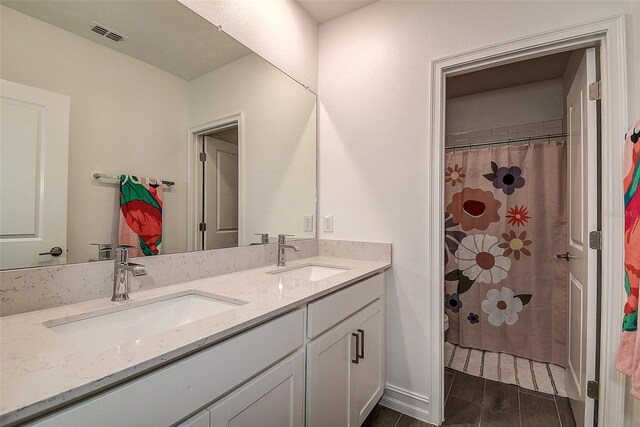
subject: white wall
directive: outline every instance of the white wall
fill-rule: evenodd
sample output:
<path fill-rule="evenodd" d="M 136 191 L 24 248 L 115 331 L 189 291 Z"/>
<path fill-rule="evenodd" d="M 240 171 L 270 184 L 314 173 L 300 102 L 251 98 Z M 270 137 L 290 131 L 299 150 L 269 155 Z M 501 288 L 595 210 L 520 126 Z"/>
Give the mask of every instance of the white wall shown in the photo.
<path fill-rule="evenodd" d="M 224 31 L 257 53 L 304 85 L 309 86 L 313 92 L 317 94 L 318 82 L 318 25 L 295 1 L 287 0 L 178 0 L 216 25 L 221 25 Z"/>
<path fill-rule="evenodd" d="M 426 223 L 427 199 L 428 135 L 430 64 L 433 59 L 569 25 L 630 11 L 630 2 L 473 2 L 403 2 L 381 1 L 320 26 L 319 60 L 319 215 L 333 213 L 335 233 L 319 233 L 320 238 L 393 242 L 393 266 L 388 280 L 387 319 L 387 368 L 388 384 L 405 392 L 406 401 L 422 403 L 429 397 L 433 379 L 429 366 L 435 343 L 426 342 L 431 329 L 438 326 L 428 324 L 428 287 L 441 285 L 427 281 L 426 261 L 428 232 Z M 410 393 L 419 399 L 409 399 Z"/>
<path fill-rule="evenodd" d="M 186 152 L 185 141 L 188 107 L 188 82 L 147 64 L 1 5 L 2 38 L 0 49 L 2 78 L 68 95 L 71 99 L 70 118 L 68 208 L 68 262 L 78 262 L 97 257 L 97 249 L 89 243 L 111 243 L 117 231 L 118 184 L 99 184 L 91 175 L 96 172 L 153 176 L 175 181 L 175 188 L 164 193 L 163 222 L 163 252 L 180 252 L 186 250 Z"/>
<path fill-rule="evenodd" d="M 244 210 L 244 222 L 240 222 L 239 245 L 259 241 L 253 233 L 268 233 L 272 236 L 282 233 L 303 237 L 314 237 L 316 233 L 303 231 L 303 215 L 315 215 L 316 195 L 315 133 L 316 123 L 316 97 L 266 62 L 256 54 L 252 54 L 191 81 L 189 114 L 190 128 L 238 114 L 242 114 L 241 145 L 240 161 L 243 166 L 241 180 L 244 184 Z M 216 98 L 228 101 L 211 103 Z"/>
<path fill-rule="evenodd" d="M 522 124 L 542 122 L 562 119 L 564 110 L 563 81 L 559 78 L 534 83 L 485 92 L 457 98 L 448 99 L 446 107 L 446 135 L 454 134 L 483 129 L 491 129 Z"/>
<path fill-rule="evenodd" d="M 630 21 L 632 33 L 628 46 L 628 51 L 636 54 L 630 64 L 634 72 L 630 75 L 629 96 L 632 98 L 630 103 L 633 107 L 630 111 L 630 122 L 637 120 L 640 116 L 640 52 L 640 25 L 640 0 L 630 0 L 631 13 L 631 17 Z"/>

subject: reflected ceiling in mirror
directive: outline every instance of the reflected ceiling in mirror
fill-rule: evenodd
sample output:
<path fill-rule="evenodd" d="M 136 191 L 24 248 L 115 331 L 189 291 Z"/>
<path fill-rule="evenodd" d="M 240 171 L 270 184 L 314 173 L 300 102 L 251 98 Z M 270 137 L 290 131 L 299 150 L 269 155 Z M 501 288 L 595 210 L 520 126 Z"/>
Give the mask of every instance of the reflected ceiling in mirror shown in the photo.
<path fill-rule="evenodd" d="M 140 247 L 139 255 L 153 255 L 261 243 L 260 234 L 290 234 L 301 239 L 315 237 L 316 191 L 316 96 L 178 1 L 2 1 L 0 15 L 0 77 L 2 124 L 0 156 L 0 265 L 3 269 L 111 259 L 115 244 L 133 244 Z M 312 228 L 304 226 L 310 216 Z"/>

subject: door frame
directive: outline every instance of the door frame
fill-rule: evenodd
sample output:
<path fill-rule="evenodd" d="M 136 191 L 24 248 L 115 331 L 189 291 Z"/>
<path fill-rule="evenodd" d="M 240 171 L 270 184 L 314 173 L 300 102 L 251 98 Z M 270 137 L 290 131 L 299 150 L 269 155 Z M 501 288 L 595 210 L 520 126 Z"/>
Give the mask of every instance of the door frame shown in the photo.
<path fill-rule="evenodd" d="M 429 422 L 440 425 L 444 417 L 444 333 L 443 329 L 444 273 L 444 255 L 442 249 L 444 238 L 444 183 L 445 109 L 446 104 L 445 81 L 447 77 L 545 55 L 597 45 L 600 49 L 600 62 L 602 89 L 601 112 L 601 128 L 602 142 L 601 171 L 602 198 L 601 202 L 603 243 L 601 276 L 602 284 L 600 304 L 603 308 L 600 323 L 601 328 L 598 413 L 599 425 L 623 425 L 624 407 L 625 377 L 615 369 L 615 357 L 621 334 L 620 324 L 623 314 L 624 293 L 623 288 L 623 227 L 624 213 L 622 181 L 623 147 L 624 133 L 628 124 L 626 45 L 625 37 L 626 17 L 622 14 L 517 39 L 437 59 L 431 62 L 430 76 L 431 102 L 428 120 L 430 132 L 427 140 L 430 152 L 427 198 L 430 204 L 427 213 L 427 236 L 435 236 L 427 244 L 427 283 L 433 284 L 429 288 L 428 314 L 427 325 L 437 325 L 427 331 L 425 345 L 430 356 Z"/>
<path fill-rule="evenodd" d="M 243 142 L 244 137 L 243 120 L 243 113 L 238 113 L 188 128 L 187 140 L 187 251 L 197 250 L 200 232 L 197 227 L 199 212 L 199 192 L 202 187 L 198 184 L 199 148 L 198 137 L 203 134 L 219 128 L 237 124 L 238 133 L 238 245 L 242 245 L 241 241 L 241 233 L 245 228 L 245 205 L 246 181 L 242 175 L 245 168 L 245 150 Z"/>

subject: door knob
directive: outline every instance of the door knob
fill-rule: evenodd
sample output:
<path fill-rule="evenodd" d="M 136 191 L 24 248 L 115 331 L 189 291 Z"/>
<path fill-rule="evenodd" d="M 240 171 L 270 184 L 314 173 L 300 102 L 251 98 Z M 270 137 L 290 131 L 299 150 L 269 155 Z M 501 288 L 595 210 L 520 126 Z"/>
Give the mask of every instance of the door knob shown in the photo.
<path fill-rule="evenodd" d="M 62 248 L 58 247 L 52 247 L 49 252 L 39 253 L 39 255 L 50 255 L 56 257 L 60 256 L 63 252 Z"/>
<path fill-rule="evenodd" d="M 563 254 L 558 254 L 555 256 L 559 259 L 564 259 L 567 261 L 571 260 L 569 259 L 574 259 L 578 257 L 572 255 L 570 252 L 567 252 Z"/>

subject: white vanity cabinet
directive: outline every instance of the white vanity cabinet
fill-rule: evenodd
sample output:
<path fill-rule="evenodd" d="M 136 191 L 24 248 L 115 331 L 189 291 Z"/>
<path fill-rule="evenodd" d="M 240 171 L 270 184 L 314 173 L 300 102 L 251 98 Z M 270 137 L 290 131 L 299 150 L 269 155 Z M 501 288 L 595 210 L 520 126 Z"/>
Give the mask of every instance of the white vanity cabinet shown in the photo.
<path fill-rule="evenodd" d="M 384 276 L 380 274 L 311 304 L 308 308 L 308 338 L 315 338 L 307 344 L 307 427 L 340 426 L 360 426 L 382 395 L 385 384 L 384 312 Z"/>
<path fill-rule="evenodd" d="M 26 424 L 33 426 L 160 426 L 177 425 L 181 427 L 323 427 L 360 426 L 382 395 L 385 383 L 384 314 L 384 274 L 376 275 L 309 303 L 306 308 L 299 308 L 223 341 Z"/>
<path fill-rule="evenodd" d="M 35 421 L 29 425 L 52 427 L 93 426 L 151 426 L 155 427 L 172 425 L 197 412 L 185 425 L 192 427 L 206 426 L 207 412 L 200 410 L 255 377 L 254 382 L 268 377 L 268 369 L 292 354 L 301 353 L 304 343 L 304 309 L 298 309 L 175 362 Z M 299 371 L 294 380 L 292 374 L 285 381 L 293 383 L 305 380 Z M 304 418 L 300 412 L 298 425 L 302 424 Z M 267 391 L 262 395 L 278 396 Z"/>

